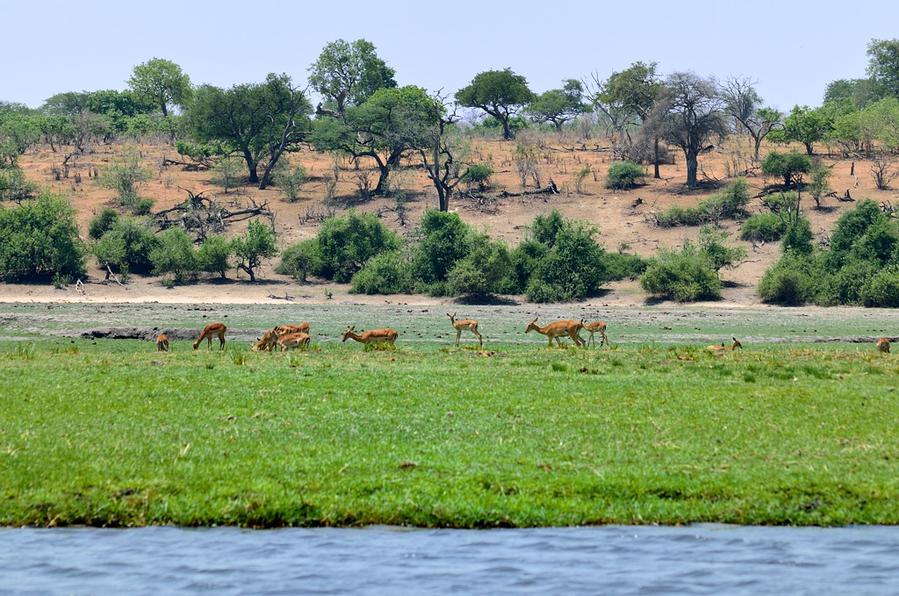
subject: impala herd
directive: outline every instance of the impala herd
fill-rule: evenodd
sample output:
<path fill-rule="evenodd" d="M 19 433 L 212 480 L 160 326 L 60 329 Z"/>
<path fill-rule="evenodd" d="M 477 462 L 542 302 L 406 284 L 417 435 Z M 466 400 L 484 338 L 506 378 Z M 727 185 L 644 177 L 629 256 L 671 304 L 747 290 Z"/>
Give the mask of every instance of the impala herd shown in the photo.
<path fill-rule="evenodd" d="M 554 340 L 561 347 L 561 338 L 568 337 L 579 347 L 584 347 L 591 343 L 595 346 L 594 334 L 598 333 L 601 338 L 600 347 L 604 344 L 608 347 L 607 324 L 603 321 L 592 321 L 568 319 L 558 320 L 543 326 L 536 324 L 539 317 L 535 317 L 526 327 L 525 334 L 534 331 L 547 337 L 549 348 Z M 277 348 L 280 351 L 307 347 L 311 344 L 310 325 L 307 321 L 297 325 L 283 324 L 266 331 L 252 346 L 253 351 L 271 351 Z M 342 337 L 342 342 L 351 339 L 364 345 L 385 344 L 394 345 L 399 333 L 391 328 L 373 329 L 359 333 L 355 332 L 355 326 L 347 326 Z M 207 339 L 207 348 L 211 349 L 213 337 L 218 337 L 220 350 L 224 348 L 227 328 L 224 323 L 214 322 L 205 326 L 198 337 L 193 343 L 193 350 L 197 349 L 203 340 Z M 455 345 L 459 345 L 462 332 L 467 330 L 478 339 L 479 347 L 483 347 L 483 338 L 478 329 L 478 321 L 473 319 L 456 319 L 456 313 L 446 313 L 456 333 Z M 723 344 L 706 346 L 705 350 L 713 355 L 722 356 L 727 352 L 743 348 L 738 338 L 732 337 L 733 343 L 728 347 Z M 170 342 L 164 331 L 156 337 L 156 347 L 158 351 L 170 351 Z M 890 353 L 890 340 L 884 336 L 875 341 L 876 349 L 883 353 Z M 590 334 L 586 341 L 580 336 L 581 329 Z"/>

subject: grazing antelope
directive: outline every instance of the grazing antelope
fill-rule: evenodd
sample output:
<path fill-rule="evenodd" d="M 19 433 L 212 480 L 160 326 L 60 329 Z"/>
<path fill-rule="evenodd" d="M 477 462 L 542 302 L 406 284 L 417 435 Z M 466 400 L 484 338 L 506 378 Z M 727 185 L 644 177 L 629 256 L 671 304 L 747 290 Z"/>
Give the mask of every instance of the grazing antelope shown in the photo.
<path fill-rule="evenodd" d="M 583 341 L 579 336 L 579 332 L 584 326 L 581 321 L 571 320 L 559 320 L 542 327 L 536 325 L 538 317 L 528 324 L 525 334 L 533 330 L 548 337 L 548 347 L 552 347 L 553 338 L 560 347 L 561 345 L 560 337 L 568 335 L 578 347 L 585 345 Z"/>
<path fill-rule="evenodd" d="M 609 344 L 608 338 L 606 333 L 607 325 L 604 321 L 600 321 L 588 322 L 582 319 L 583 328 L 590 334 L 585 344 L 593 343 L 594 347 L 595 345 L 594 333 L 599 333 L 601 336 L 601 340 L 600 347 L 604 344 L 608 346 Z"/>
<path fill-rule="evenodd" d="M 162 352 L 166 352 L 170 350 L 170 343 L 167 335 L 163 332 L 158 335 L 156 339 L 156 347 L 157 351 Z"/>
<path fill-rule="evenodd" d="M 271 351 L 274 345 L 277 343 L 278 337 L 273 330 L 266 330 L 260 339 L 253 345 L 252 350 L 255 351 Z"/>
<path fill-rule="evenodd" d="M 883 353 L 890 353 L 890 341 L 886 337 L 882 337 L 876 340 L 875 344 L 878 350 Z"/>
<path fill-rule="evenodd" d="M 723 343 L 719 345 L 711 345 L 706 347 L 705 349 L 714 355 L 723 355 L 728 349 Z M 742 344 L 734 337 L 732 337 L 733 343 L 729 348 L 732 352 L 738 348 L 742 349 Z"/>
<path fill-rule="evenodd" d="M 390 328 L 367 330 L 360 335 L 354 332 L 355 326 L 347 326 L 342 339 L 342 343 L 348 339 L 352 339 L 367 346 L 372 344 L 387 343 L 394 345 L 398 335 L 397 331 Z"/>
<path fill-rule="evenodd" d="M 279 336 L 276 341 L 278 346 L 281 351 L 285 351 L 293 348 L 300 347 L 307 348 L 311 341 L 311 338 L 309 334 L 305 333 L 293 333 Z"/>
<path fill-rule="evenodd" d="M 220 349 L 223 350 L 225 343 L 225 333 L 227 328 L 222 322 L 216 322 L 206 325 L 197 339 L 193 344 L 193 349 L 196 350 L 204 338 L 206 339 L 208 348 L 211 349 L 212 341 L 213 336 L 217 336 L 220 343 Z"/>
<path fill-rule="evenodd" d="M 275 326 L 272 331 L 277 337 L 281 337 L 285 335 L 299 333 L 304 333 L 308 334 L 310 330 L 310 324 L 305 321 L 297 325 L 287 324 Z"/>
<path fill-rule="evenodd" d="M 456 320 L 455 317 L 457 313 L 449 314 L 451 313 L 446 313 L 450 320 L 452 325 L 456 331 L 456 345 L 459 346 L 461 334 L 463 330 L 469 330 L 478 338 L 479 346 L 482 346 L 482 337 L 478 330 L 478 321 L 471 319 L 464 319 Z"/>

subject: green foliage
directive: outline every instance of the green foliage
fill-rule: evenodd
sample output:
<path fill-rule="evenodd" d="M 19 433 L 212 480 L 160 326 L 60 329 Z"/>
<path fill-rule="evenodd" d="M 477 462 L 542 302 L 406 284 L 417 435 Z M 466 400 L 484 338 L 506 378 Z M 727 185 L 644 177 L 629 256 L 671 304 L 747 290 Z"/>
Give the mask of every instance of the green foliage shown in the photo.
<path fill-rule="evenodd" d="M 212 169 L 213 176 L 212 179 L 213 183 L 221 186 L 224 193 L 228 193 L 231 190 L 238 187 L 242 178 L 241 173 L 243 168 L 240 158 L 233 156 L 224 156 Z"/>
<path fill-rule="evenodd" d="M 778 240 L 782 237 L 786 229 L 787 225 L 784 219 L 775 213 L 758 213 L 751 216 L 742 223 L 740 230 L 740 238 L 747 241 L 766 242 L 770 242 Z"/>
<path fill-rule="evenodd" d="M 723 219 L 736 217 L 745 213 L 745 207 L 750 200 L 748 183 L 742 178 L 738 178 L 717 194 L 699 202 L 696 207 L 682 207 L 674 206 L 662 212 L 656 216 L 658 225 L 662 227 L 689 226 L 699 225 L 712 222 L 717 223 Z"/>
<path fill-rule="evenodd" d="M 882 270 L 877 273 L 870 279 L 861 292 L 861 300 L 864 305 L 870 307 L 875 307 L 894 308 L 899 307 L 899 265 L 892 265 L 894 266 Z"/>
<path fill-rule="evenodd" d="M 200 271 L 219 274 L 221 279 L 225 279 L 227 271 L 231 268 L 230 259 L 232 251 L 231 243 L 222 235 L 213 235 L 205 238 L 202 243 L 197 252 L 197 266 Z"/>
<path fill-rule="evenodd" d="M 377 55 L 375 46 L 363 38 L 350 43 L 340 39 L 327 44 L 310 70 L 309 83 L 341 115 L 348 106 L 361 105 L 380 88 L 394 88 L 398 85 L 394 79 L 395 71 L 391 68 Z"/>
<path fill-rule="evenodd" d="M 14 208 L 0 208 L 0 280 L 17 281 L 32 278 L 50 278 L 56 276 L 81 276 L 84 272 L 84 249 L 79 236 L 74 212 L 69 202 L 62 198 L 43 193 L 37 200 L 26 202 Z"/>
<path fill-rule="evenodd" d="M 534 302 L 553 302 L 582 300 L 588 296 L 594 294 L 605 279 L 605 250 L 594 240 L 598 230 L 582 222 L 571 221 L 565 223 L 556 235 L 554 241 L 537 262 L 526 289 L 527 298 Z"/>
<path fill-rule="evenodd" d="M 787 153 L 772 151 L 762 160 L 761 167 L 764 174 L 772 176 L 778 176 L 782 178 L 785 186 L 789 187 L 797 183 L 799 175 L 809 172 L 812 168 L 810 157 L 794 151 Z"/>
<path fill-rule="evenodd" d="M 456 263 L 449 273 L 447 280 L 450 292 L 455 295 L 482 297 L 501 292 L 505 289 L 503 283 L 511 266 L 511 259 L 507 248 L 504 243 L 497 241 L 491 241 L 489 237 L 483 234 L 473 234 L 469 241 L 469 250 L 467 255 Z"/>
<path fill-rule="evenodd" d="M 172 275 L 175 283 L 182 283 L 190 278 L 195 278 L 199 269 L 199 261 L 192 241 L 181 227 L 172 227 L 162 232 L 158 237 L 159 241 L 154 249 L 150 253 L 150 259 L 153 264 L 153 274 L 158 275 Z"/>
<path fill-rule="evenodd" d="M 130 149 L 117 156 L 102 172 L 99 181 L 101 185 L 115 191 L 121 205 L 130 208 L 136 212 L 144 210 L 138 194 L 139 186 L 149 180 L 153 174 L 150 168 L 144 166 L 141 159 L 136 151 Z"/>
<path fill-rule="evenodd" d="M 308 176 L 304 167 L 299 164 L 293 167 L 286 167 L 276 172 L 273 178 L 273 182 L 282 192 L 288 202 L 296 202 L 299 198 L 300 190 L 307 180 Z"/>
<path fill-rule="evenodd" d="M 863 200 L 858 203 L 854 209 L 846 212 L 838 219 L 831 235 L 830 244 L 830 257 L 829 262 L 831 266 L 840 266 L 856 242 L 875 224 L 886 219 L 876 203 L 870 200 Z"/>
<path fill-rule="evenodd" d="M 661 250 L 640 278 L 642 288 L 655 297 L 673 300 L 680 302 L 688 302 L 700 300 L 716 300 L 720 298 L 721 284 L 707 257 L 700 250 L 689 243 L 680 250 Z"/>
<path fill-rule="evenodd" d="M 700 227 L 699 246 L 700 254 L 706 259 L 709 265 L 717 274 L 722 268 L 735 266 L 746 257 L 746 251 L 741 247 L 732 247 L 725 244 L 728 237 L 727 231 L 708 225 Z"/>
<path fill-rule="evenodd" d="M 322 267 L 318 272 L 322 277 L 344 283 L 349 282 L 354 274 L 371 258 L 379 253 L 399 249 L 400 239 L 374 215 L 362 213 L 351 210 L 346 216 L 329 218 L 322 225 L 317 238 Z"/>
<path fill-rule="evenodd" d="M 23 172 L 18 166 L 13 167 L 0 168 L 0 201 L 21 201 L 27 199 L 32 198 L 37 191 L 37 186 L 26 178 Z"/>
<path fill-rule="evenodd" d="M 895 39 L 889 40 L 872 39 L 867 48 L 868 61 L 867 73 L 872 79 L 874 83 L 884 94 L 899 98 L 899 40 Z"/>
<path fill-rule="evenodd" d="M 289 275 L 299 281 L 306 282 L 309 275 L 316 275 L 323 271 L 324 267 L 320 246 L 318 238 L 311 238 L 292 245 L 282 251 L 281 260 L 276 268 L 276 272 L 283 275 Z"/>
<path fill-rule="evenodd" d="M 856 109 L 861 109 L 881 98 L 881 91 L 872 79 L 843 79 L 833 81 L 827 85 L 824 96 L 824 104 L 830 104 L 842 102 L 848 102 Z"/>
<path fill-rule="evenodd" d="M 115 210 L 107 207 L 102 209 L 101 212 L 92 219 L 89 225 L 89 237 L 93 240 L 98 240 L 109 230 L 113 228 L 120 218 L 119 213 Z"/>
<path fill-rule="evenodd" d="M 563 125 L 589 109 L 583 100 L 584 89 L 582 83 L 575 79 L 570 79 L 564 82 L 564 87 L 547 91 L 535 97 L 527 107 L 527 111 L 536 123 L 551 122 L 557 131 L 561 131 Z"/>
<path fill-rule="evenodd" d="M 481 190 L 485 189 L 489 182 L 489 178 L 493 175 L 494 171 L 492 167 L 488 164 L 471 164 L 466 170 L 462 177 L 462 181 L 470 185 L 476 186 Z"/>
<path fill-rule="evenodd" d="M 785 253 L 783 257 L 772 267 L 767 270 L 760 281 L 758 292 L 764 302 L 788 306 L 798 306 L 813 300 L 817 290 L 817 281 L 813 262 L 807 257 L 793 253 Z"/>
<path fill-rule="evenodd" d="M 351 281 L 353 293 L 366 294 L 392 294 L 407 293 L 413 290 L 413 284 L 410 259 L 400 250 L 391 250 L 386 252 L 382 252 L 370 258 L 360 270 L 354 274 Z"/>
<path fill-rule="evenodd" d="M 122 217 L 117 220 L 101 237 L 93 246 L 92 250 L 100 265 L 104 267 L 108 264 L 112 269 L 129 273 L 148 274 L 152 269 L 151 253 L 159 244 L 159 239 L 145 220 L 129 217 Z"/>
<path fill-rule="evenodd" d="M 623 161 L 614 163 L 609 166 L 606 181 L 606 187 L 612 189 L 628 189 L 636 187 L 638 182 L 645 176 L 645 172 L 642 166 L 630 161 Z"/>
<path fill-rule="evenodd" d="M 810 223 L 807 218 L 802 217 L 787 221 L 782 240 L 782 247 L 785 252 L 790 251 L 799 254 L 811 255 L 813 251 L 813 236 Z"/>
<path fill-rule="evenodd" d="M 233 239 L 231 247 L 236 261 L 236 267 L 249 275 L 251 283 L 256 281 L 256 274 L 263 260 L 277 255 L 276 236 L 271 227 L 258 220 L 252 220 L 248 225 L 246 233 Z"/>
<path fill-rule="evenodd" d="M 619 252 L 606 252 L 603 258 L 606 273 L 605 276 L 607 280 L 612 281 L 627 279 L 638 279 L 646 269 L 649 263 L 648 261 L 636 255 Z"/>
<path fill-rule="evenodd" d="M 479 108 L 502 123 L 503 127 L 503 135 L 505 139 L 511 139 L 513 134 L 509 125 L 510 118 L 525 105 L 534 100 L 534 94 L 528 87 L 525 77 L 515 74 L 509 68 L 502 70 L 495 70 L 487 71 L 477 74 L 469 85 L 455 93 L 456 102 L 465 107 Z"/>
<path fill-rule="evenodd" d="M 154 103 L 164 115 L 168 115 L 169 107 L 173 105 L 184 106 L 190 98 L 192 89 L 189 76 L 175 63 L 164 59 L 154 58 L 134 67 L 129 83 L 132 92 L 139 98 L 145 101 Z"/>
<path fill-rule="evenodd" d="M 432 210 L 427 210 L 422 217 L 419 232 L 421 237 L 414 259 L 414 266 L 416 278 L 427 284 L 446 281 L 449 273 L 458 261 L 467 256 L 470 230 L 457 214 Z"/>
<path fill-rule="evenodd" d="M 813 108 L 796 105 L 784 120 L 783 129 L 775 132 L 778 134 L 772 134 L 772 139 L 783 142 L 795 141 L 804 144 L 808 156 L 813 154 L 814 144 L 827 138 L 833 128 L 834 120 L 834 114 L 826 107 Z"/>

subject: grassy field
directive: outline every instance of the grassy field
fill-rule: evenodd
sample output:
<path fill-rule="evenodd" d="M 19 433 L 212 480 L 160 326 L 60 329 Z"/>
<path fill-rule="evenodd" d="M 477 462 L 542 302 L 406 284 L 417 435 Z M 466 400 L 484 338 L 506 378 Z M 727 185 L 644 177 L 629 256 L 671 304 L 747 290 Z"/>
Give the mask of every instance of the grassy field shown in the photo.
<path fill-rule="evenodd" d="M 0 524 L 66 525 L 229 524 L 250 526 L 384 524 L 466 527 L 523 526 L 617 523 L 681 523 L 705 521 L 760 524 L 899 524 L 899 357 L 876 354 L 868 344 L 756 343 L 720 358 L 704 353 L 700 343 L 640 341 L 654 323 L 635 319 L 612 330 L 613 350 L 546 349 L 540 338 L 513 329 L 481 351 L 423 339 L 433 330 L 424 324 L 407 331 L 395 351 L 364 352 L 359 344 L 320 341 L 307 353 L 256 354 L 234 341 L 225 352 L 191 351 L 187 342 L 177 342 L 172 353 L 158 355 L 146 341 L 46 338 L 33 335 L 46 307 L 31 307 L 22 319 L 9 304 L 0 309 L 0 361 Z M 89 317 L 77 307 L 55 307 L 58 327 L 118 322 L 144 323 L 135 310 Z M 156 306 L 157 319 L 186 324 L 189 312 Z M 850 318 L 809 324 L 827 333 L 850 330 Z M 853 331 L 894 323 L 889 313 L 855 325 Z M 236 308 L 228 312 L 242 324 L 263 326 L 264 321 Z M 693 324 L 695 335 L 723 336 L 724 329 Z M 427 318 L 448 337 L 442 311 Z M 359 321 L 383 317 L 383 312 L 356 310 Z M 768 315 L 769 333 L 779 330 L 777 317 Z"/>

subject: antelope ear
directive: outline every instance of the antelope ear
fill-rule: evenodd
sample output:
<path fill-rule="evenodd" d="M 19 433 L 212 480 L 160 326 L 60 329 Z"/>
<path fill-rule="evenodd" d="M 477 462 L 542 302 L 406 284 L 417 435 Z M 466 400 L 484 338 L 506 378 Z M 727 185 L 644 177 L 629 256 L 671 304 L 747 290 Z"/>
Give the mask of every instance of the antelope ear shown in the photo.
<path fill-rule="evenodd" d="M 532 324 L 537 322 L 537 321 L 539 317 L 535 317 L 532 322 Z"/>

